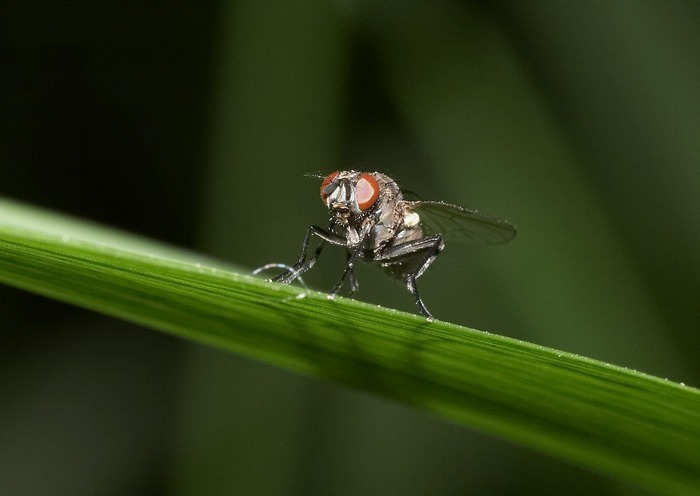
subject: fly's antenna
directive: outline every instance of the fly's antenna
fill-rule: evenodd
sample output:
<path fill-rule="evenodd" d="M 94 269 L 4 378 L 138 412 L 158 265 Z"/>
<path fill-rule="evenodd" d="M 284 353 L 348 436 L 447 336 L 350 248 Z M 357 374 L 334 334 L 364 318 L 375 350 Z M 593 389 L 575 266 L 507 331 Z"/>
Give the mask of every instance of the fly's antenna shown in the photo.
<path fill-rule="evenodd" d="M 313 172 L 309 172 L 304 174 L 305 177 L 318 179 L 321 180 L 327 175 L 319 171 L 315 171 Z"/>

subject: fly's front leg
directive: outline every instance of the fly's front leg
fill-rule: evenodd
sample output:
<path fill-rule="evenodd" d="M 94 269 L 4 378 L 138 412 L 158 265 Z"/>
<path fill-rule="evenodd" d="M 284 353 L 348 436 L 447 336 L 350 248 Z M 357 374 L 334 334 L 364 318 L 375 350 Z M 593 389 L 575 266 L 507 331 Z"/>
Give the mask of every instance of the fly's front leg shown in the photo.
<path fill-rule="evenodd" d="M 315 265 L 326 242 L 332 244 L 342 246 L 346 246 L 346 239 L 328 230 L 312 225 L 308 229 L 305 235 L 300 256 L 297 262 L 288 270 L 271 279 L 271 281 L 286 284 L 291 283 Z M 311 258 L 307 260 L 308 249 L 310 241 L 312 235 L 316 235 L 322 240 Z"/>
<path fill-rule="evenodd" d="M 440 235 L 433 236 L 403 243 L 394 246 L 385 251 L 377 260 L 390 273 L 402 279 L 413 296 L 420 312 L 428 321 L 433 321 L 434 317 L 427 309 L 418 292 L 416 281 L 430 265 L 444 248 L 444 244 Z"/>

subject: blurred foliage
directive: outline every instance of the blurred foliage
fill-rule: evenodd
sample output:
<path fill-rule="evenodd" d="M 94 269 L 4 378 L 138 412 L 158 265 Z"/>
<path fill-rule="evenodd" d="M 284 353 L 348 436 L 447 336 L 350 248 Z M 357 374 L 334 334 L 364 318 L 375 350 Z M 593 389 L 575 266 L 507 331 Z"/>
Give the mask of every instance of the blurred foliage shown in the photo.
<path fill-rule="evenodd" d="M 303 173 L 350 167 L 385 171 L 424 197 L 447 200 L 509 219 L 520 228 L 515 243 L 499 248 L 465 250 L 451 245 L 420 281 L 426 303 L 439 318 L 574 352 L 695 385 L 699 381 L 700 221 L 700 6 L 695 2 L 390 2 L 343 1 L 329 2 L 241 2 L 138 6 L 99 2 L 7 2 L 0 6 L 0 193 L 200 249 L 244 267 L 295 259 L 306 225 L 325 221 L 315 182 Z M 129 493 L 218 494 L 375 494 L 628 493 L 630 488 L 531 452 L 424 417 L 403 407 L 224 355 L 3 287 L 0 291 L 0 397 L 0 478 L 21 494 Z M 369 267 L 359 271 L 360 300 L 414 311 L 404 288 Z M 320 290 L 332 286 L 344 258 L 329 249 L 307 282 Z"/>

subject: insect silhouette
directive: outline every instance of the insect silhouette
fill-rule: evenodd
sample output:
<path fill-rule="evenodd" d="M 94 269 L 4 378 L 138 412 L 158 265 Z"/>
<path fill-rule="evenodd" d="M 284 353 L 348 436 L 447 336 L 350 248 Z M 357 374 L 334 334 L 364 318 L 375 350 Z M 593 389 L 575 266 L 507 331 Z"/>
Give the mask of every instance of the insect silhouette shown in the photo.
<path fill-rule="evenodd" d="M 329 228 L 312 225 L 307 229 L 298 261 L 270 281 L 288 284 L 296 280 L 315 265 L 325 245 L 330 244 L 346 248 L 347 259 L 343 275 L 329 294 L 331 298 L 339 292 L 345 280 L 349 281 L 351 296 L 359 289 L 354 270 L 358 260 L 376 263 L 390 275 L 403 281 L 414 298 L 420 313 L 430 321 L 434 320 L 419 294 L 416 281 L 434 261 L 444 248 L 444 239 L 467 243 L 498 244 L 511 240 L 516 234 L 516 228 L 508 222 L 485 215 L 477 211 L 438 201 L 406 201 L 396 181 L 381 172 L 361 172 L 351 171 L 335 171 L 322 179 L 320 195 L 330 214 Z M 311 257 L 307 256 L 312 235 L 321 240 Z"/>

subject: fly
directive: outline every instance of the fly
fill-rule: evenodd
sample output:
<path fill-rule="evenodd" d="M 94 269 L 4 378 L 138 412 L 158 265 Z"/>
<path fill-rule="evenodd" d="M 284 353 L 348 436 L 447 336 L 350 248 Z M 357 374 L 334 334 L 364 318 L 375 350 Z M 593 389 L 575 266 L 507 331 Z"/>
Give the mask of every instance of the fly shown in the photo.
<path fill-rule="evenodd" d="M 403 281 L 414 298 L 420 313 L 430 321 L 434 320 L 417 291 L 416 281 L 434 261 L 444 248 L 443 238 L 466 243 L 497 244 L 504 243 L 514 238 L 516 230 L 512 224 L 459 206 L 437 201 L 406 201 L 396 182 L 387 175 L 377 172 L 336 171 L 323 178 L 319 194 L 331 217 L 327 230 L 313 224 L 307 229 L 298 261 L 270 281 L 288 284 L 296 280 L 315 265 L 325 245 L 330 244 L 346 248 L 347 260 L 343 274 L 328 296 L 332 298 L 340 291 L 346 279 L 350 282 L 350 296 L 359 289 L 354 273 L 355 265 L 359 260 L 376 263 L 390 275 Z M 314 235 L 321 240 L 312 256 L 308 257 L 310 240 Z"/>

